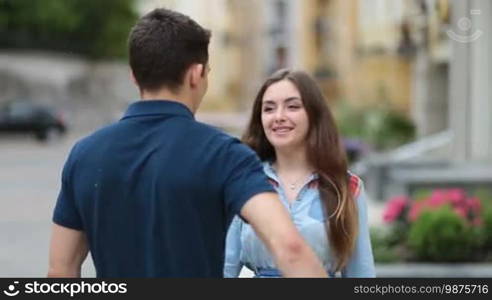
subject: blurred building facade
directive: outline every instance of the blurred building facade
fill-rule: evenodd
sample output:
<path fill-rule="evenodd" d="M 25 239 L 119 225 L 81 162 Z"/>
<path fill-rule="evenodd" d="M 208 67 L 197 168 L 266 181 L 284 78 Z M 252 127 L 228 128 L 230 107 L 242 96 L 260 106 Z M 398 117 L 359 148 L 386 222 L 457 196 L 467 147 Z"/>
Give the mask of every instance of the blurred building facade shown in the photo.
<path fill-rule="evenodd" d="M 472 192 L 482 188 L 492 192 L 492 95 L 490 75 L 492 68 L 492 23 L 492 5 L 491 1 L 461 0 L 443 1 L 435 0 L 416 1 L 408 24 L 415 38 L 416 48 L 412 76 L 412 115 L 418 130 L 418 140 L 366 163 L 367 174 L 372 174 L 366 182 L 375 198 L 384 199 L 396 194 L 410 194 L 421 188 L 451 187 L 459 187 Z"/>
<path fill-rule="evenodd" d="M 449 111 L 450 128 L 454 135 L 452 150 L 452 157 L 459 161 L 472 161 L 491 166 L 492 160 L 492 79 L 492 1 L 469 0 L 465 1 L 458 1 L 454 0 L 452 8 L 452 22 L 453 26 L 448 33 L 452 39 L 452 49 L 453 57 L 450 68 Z"/>
<path fill-rule="evenodd" d="M 248 1 L 234 0 L 214 0 L 206 1 L 184 0 L 180 1 L 166 0 L 141 0 L 140 10 L 142 14 L 156 7 L 162 6 L 177 10 L 189 15 L 204 26 L 212 30 L 211 55 L 212 69 L 210 91 L 204 104 L 212 108 L 221 107 L 246 108 L 253 98 L 254 94 L 265 77 L 281 67 L 290 67 L 304 69 L 316 76 L 328 99 L 342 99 L 365 105 L 385 101 L 399 110 L 406 112 L 411 111 L 411 60 L 407 59 L 409 55 L 399 55 L 398 50 L 402 39 L 400 30 L 409 1 L 399 0 L 348 0 L 344 1 L 326 0 L 252 0 Z"/>
<path fill-rule="evenodd" d="M 410 111 L 411 83 L 411 55 L 398 53 L 402 38 L 400 30 L 408 6 L 404 0 L 375 1 L 355 0 L 340 1 L 334 0 L 319 0 L 297 1 L 285 1 L 290 17 L 285 24 L 290 38 L 283 47 L 287 49 L 287 65 L 307 70 L 317 78 L 329 100 L 338 100 L 349 101 L 357 105 L 369 105 L 385 101 L 396 109 L 406 113 Z"/>

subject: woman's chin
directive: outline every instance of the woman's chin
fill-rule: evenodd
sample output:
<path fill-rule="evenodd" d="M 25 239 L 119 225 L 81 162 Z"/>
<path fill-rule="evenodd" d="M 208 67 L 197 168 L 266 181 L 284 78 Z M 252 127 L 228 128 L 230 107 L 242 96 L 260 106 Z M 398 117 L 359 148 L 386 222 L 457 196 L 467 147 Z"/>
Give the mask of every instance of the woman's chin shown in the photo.
<path fill-rule="evenodd" d="M 273 142 L 271 142 L 271 143 L 276 150 L 288 150 L 294 148 L 295 148 L 295 143 L 289 140 L 287 140 L 281 141 L 277 140 Z"/>

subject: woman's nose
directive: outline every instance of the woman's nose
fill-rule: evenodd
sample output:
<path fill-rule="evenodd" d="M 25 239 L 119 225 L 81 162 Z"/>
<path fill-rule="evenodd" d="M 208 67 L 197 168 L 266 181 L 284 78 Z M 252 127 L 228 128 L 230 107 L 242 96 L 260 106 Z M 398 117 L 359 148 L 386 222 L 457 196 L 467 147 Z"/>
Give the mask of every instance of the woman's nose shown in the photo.
<path fill-rule="evenodd" d="M 274 116 L 276 122 L 280 122 L 285 120 L 285 116 L 284 112 L 282 108 L 280 108 L 276 110 Z"/>

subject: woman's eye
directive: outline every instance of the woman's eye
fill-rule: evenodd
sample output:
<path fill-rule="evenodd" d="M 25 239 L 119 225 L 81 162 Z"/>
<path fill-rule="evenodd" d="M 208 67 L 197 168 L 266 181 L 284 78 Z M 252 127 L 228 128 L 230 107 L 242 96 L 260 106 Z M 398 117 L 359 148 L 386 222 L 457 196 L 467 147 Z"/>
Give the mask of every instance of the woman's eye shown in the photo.
<path fill-rule="evenodd" d="M 265 112 L 271 112 L 273 109 L 274 108 L 268 107 L 264 107 L 263 110 Z"/>
<path fill-rule="evenodd" d="M 290 109 L 298 109 L 301 107 L 297 105 L 291 105 L 287 107 Z"/>

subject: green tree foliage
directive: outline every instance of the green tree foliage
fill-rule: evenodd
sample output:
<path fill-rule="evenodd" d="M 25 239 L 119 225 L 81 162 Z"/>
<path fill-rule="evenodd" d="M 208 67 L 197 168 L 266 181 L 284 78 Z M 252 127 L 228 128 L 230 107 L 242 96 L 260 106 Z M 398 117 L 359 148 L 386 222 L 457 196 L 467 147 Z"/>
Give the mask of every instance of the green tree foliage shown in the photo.
<path fill-rule="evenodd" d="M 126 42 L 129 31 L 137 19 L 137 14 L 134 8 L 134 0 L 4 0 L 0 0 L 0 47 L 7 48 L 18 48 L 45 49 L 70 52 L 96 58 L 124 57 L 126 53 Z"/>
<path fill-rule="evenodd" d="M 340 102 L 336 108 L 336 115 L 337 123 L 341 132 L 344 137 L 359 139 L 371 145 L 375 150 L 382 151 L 388 150 L 412 141 L 415 137 L 415 125 L 404 115 L 391 109 L 389 104 L 384 104 L 357 108 L 352 106 L 346 102 Z"/>

